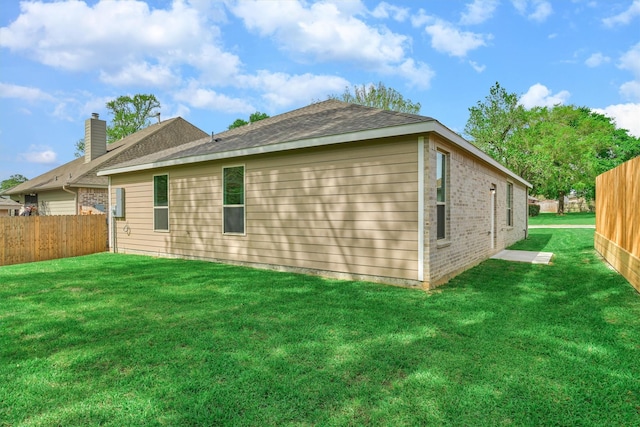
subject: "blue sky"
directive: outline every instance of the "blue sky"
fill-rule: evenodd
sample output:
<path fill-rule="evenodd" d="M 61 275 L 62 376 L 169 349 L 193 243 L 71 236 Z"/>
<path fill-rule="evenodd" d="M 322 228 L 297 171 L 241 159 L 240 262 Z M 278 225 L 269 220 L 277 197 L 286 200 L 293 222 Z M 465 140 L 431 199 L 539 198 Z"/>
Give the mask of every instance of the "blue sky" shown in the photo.
<path fill-rule="evenodd" d="M 74 143 L 84 136 L 84 120 L 96 111 L 105 120 L 111 120 L 104 103 L 123 94 L 152 93 L 162 102 L 162 119 L 180 116 L 209 133 L 223 131 L 237 118 L 247 119 L 255 110 L 276 115 L 343 92 L 347 85 L 382 82 L 422 105 L 421 114 L 433 117 L 457 132 L 463 132 L 469 108 L 485 98 L 494 82 L 519 95 L 524 106 L 564 104 L 584 105 L 614 118 L 619 126 L 640 137 L 640 0 L 476 0 L 370 1 L 366 0 L 304 1 L 219 1 L 199 0 L 24 2 L 4 0 L 0 9 L 0 181 L 18 173 L 32 178 L 74 158 Z"/>

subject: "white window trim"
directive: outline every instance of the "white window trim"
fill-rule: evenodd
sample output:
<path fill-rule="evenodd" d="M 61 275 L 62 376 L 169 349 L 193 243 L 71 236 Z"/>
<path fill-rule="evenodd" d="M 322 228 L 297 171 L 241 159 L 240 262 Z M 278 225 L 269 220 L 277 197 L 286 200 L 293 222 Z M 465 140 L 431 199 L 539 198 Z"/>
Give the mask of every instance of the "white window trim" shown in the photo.
<path fill-rule="evenodd" d="M 233 164 L 229 165 L 222 166 L 221 170 L 222 204 L 222 217 L 221 230 L 223 235 L 238 236 L 246 236 L 246 220 L 247 216 L 246 201 L 246 164 Z M 234 168 L 237 167 L 243 167 L 243 184 L 244 204 L 240 205 L 226 205 L 224 202 L 224 190 L 225 192 L 224 183 L 224 170 L 230 168 Z M 243 233 L 231 232 L 225 232 L 225 216 L 224 211 L 225 207 L 243 207 Z"/>
<path fill-rule="evenodd" d="M 450 158 L 450 153 L 436 146 L 436 219 L 436 238 L 438 247 L 445 247 L 450 245 L 450 234 L 448 230 L 449 224 L 446 219 L 448 215 L 449 183 L 449 177 L 448 177 Z M 445 182 L 444 189 L 444 201 L 442 202 L 437 200 L 437 169 L 438 165 L 437 154 L 441 153 L 444 157 L 445 168 L 444 166 L 443 177 Z M 437 216 L 437 206 L 444 206 L 444 218 L 445 222 L 444 233 L 444 237 L 440 238 L 437 237 L 437 229 L 438 225 Z"/>
<path fill-rule="evenodd" d="M 153 201 L 152 199 L 153 207 L 153 232 L 166 233 L 170 232 L 170 210 L 169 212 L 170 204 L 170 178 L 169 173 L 163 173 L 159 174 L 153 174 L 152 185 L 153 186 L 152 193 Z M 161 206 L 155 207 L 155 176 L 167 176 L 167 207 Z M 155 213 L 156 209 L 166 209 L 167 213 L 167 229 L 157 229 L 155 221 Z"/>
<path fill-rule="evenodd" d="M 506 189 L 507 187 L 506 196 L 507 200 L 506 201 L 506 217 L 505 221 L 508 228 L 514 228 L 514 187 L 513 182 L 507 181 Z M 511 206 L 509 206 L 509 199 L 511 199 Z M 511 224 L 508 224 L 510 220 Z"/>

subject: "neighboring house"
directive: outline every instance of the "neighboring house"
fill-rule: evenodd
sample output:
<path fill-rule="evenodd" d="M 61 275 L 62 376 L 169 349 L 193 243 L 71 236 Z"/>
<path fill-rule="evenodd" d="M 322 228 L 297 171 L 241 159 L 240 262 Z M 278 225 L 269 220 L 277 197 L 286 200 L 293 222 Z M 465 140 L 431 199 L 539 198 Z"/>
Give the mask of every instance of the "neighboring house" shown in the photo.
<path fill-rule="evenodd" d="M 330 100 L 309 106 L 101 170 L 98 175 L 110 177 L 111 204 L 118 206 L 112 232 L 112 251 L 218 261 L 228 263 L 411 286 L 433 287 L 527 236 L 527 195 L 531 185 L 432 118 L 371 108 Z"/>
<path fill-rule="evenodd" d="M 5 197 L 0 197 L 0 217 L 9 216 L 18 216 L 19 212 L 22 207 L 20 203 Z"/>
<path fill-rule="evenodd" d="M 105 213 L 108 201 L 108 178 L 96 176 L 98 169 L 188 142 L 206 136 L 206 133 L 180 118 L 170 119 L 150 126 L 111 144 L 106 143 L 106 121 L 100 120 L 98 114 L 93 113 L 92 118 L 85 120 L 85 155 L 8 190 L 2 193 L 27 206 L 36 206 L 39 215 L 70 215 L 94 213 Z"/>

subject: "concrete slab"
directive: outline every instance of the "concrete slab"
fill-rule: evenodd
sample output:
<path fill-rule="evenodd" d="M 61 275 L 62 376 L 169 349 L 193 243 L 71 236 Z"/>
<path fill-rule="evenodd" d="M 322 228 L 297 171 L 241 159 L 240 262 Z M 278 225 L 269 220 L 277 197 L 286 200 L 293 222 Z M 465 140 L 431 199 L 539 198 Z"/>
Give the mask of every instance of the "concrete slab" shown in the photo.
<path fill-rule="evenodd" d="M 549 264 L 553 256 L 552 252 L 523 251 L 520 250 L 504 250 L 491 257 L 491 259 L 500 259 L 510 261 L 523 262 L 535 264 Z"/>

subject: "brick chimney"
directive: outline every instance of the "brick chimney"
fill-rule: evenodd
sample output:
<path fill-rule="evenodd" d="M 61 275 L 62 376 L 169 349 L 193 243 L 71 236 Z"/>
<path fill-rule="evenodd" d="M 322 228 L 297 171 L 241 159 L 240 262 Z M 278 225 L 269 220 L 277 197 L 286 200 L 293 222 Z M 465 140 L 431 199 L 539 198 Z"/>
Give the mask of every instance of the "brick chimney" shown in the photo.
<path fill-rule="evenodd" d="M 98 113 L 92 113 L 92 118 L 85 120 L 85 163 L 87 163 L 106 153 L 106 121 L 99 119 Z"/>

